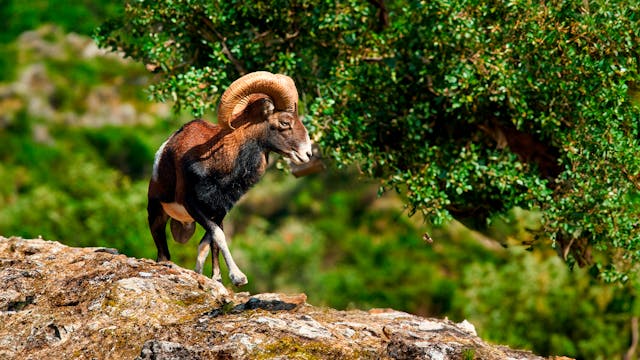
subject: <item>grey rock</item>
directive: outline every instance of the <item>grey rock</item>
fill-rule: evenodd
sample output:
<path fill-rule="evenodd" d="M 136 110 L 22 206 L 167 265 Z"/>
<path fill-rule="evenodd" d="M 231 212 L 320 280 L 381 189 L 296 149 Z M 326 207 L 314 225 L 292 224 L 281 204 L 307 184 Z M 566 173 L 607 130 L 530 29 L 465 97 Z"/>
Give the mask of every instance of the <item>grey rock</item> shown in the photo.
<path fill-rule="evenodd" d="M 136 357 L 136 360 L 198 360 L 202 358 L 198 353 L 198 352 L 190 348 L 174 342 L 153 340 L 149 340 L 144 344 L 139 357 Z"/>

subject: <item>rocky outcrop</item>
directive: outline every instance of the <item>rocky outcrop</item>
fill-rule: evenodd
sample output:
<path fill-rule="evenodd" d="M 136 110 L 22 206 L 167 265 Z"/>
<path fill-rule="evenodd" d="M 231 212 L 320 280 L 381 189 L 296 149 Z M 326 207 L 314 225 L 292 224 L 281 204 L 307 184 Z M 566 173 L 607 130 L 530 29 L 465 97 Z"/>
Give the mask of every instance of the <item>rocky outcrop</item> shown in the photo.
<path fill-rule="evenodd" d="M 279 294 L 233 294 L 217 282 L 169 263 L 163 264 L 150 260 L 129 258 L 109 248 L 73 248 L 51 241 L 0 237 L 0 359 L 69 359 L 73 358 L 122 359 L 255 359 L 288 358 L 321 359 L 542 359 L 530 353 L 488 344 L 477 336 L 472 325 L 467 322 L 457 324 L 447 320 L 428 319 L 389 309 L 375 309 L 368 311 L 340 311 L 308 305 L 304 294 L 290 296 Z"/>

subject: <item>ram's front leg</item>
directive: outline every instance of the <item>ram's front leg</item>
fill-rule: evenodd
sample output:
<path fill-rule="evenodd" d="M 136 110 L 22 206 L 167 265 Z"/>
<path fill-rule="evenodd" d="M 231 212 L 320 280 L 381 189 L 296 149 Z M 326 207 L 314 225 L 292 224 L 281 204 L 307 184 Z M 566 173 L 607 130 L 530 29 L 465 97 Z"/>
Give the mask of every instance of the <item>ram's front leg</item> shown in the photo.
<path fill-rule="evenodd" d="M 228 248 L 226 241 L 225 235 L 221 228 L 217 224 L 213 224 L 213 239 L 214 249 L 216 245 L 222 254 L 225 261 L 229 270 L 229 276 L 232 283 L 236 286 L 240 286 L 244 285 L 248 283 L 246 275 L 239 269 L 234 260 Z"/>
<path fill-rule="evenodd" d="M 220 269 L 219 254 L 220 250 L 218 246 L 214 241 L 211 245 L 213 250 L 212 255 L 212 279 L 216 280 L 217 281 L 222 282 L 221 270 Z M 219 225 L 220 229 L 224 231 L 223 224 L 221 220 Z"/>
<path fill-rule="evenodd" d="M 234 286 L 241 286 L 247 284 L 247 277 L 237 266 L 228 248 L 224 233 L 220 227 L 214 222 L 210 220 L 201 218 L 200 224 L 205 228 L 206 232 L 200 243 L 198 251 L 198 256 L 196 262 L 196 272 L 202 273 L 202 268 L 211 247 L 213 247 L 214 253 L 213 257 L 214 265 L 213 271 L 214 279 L 216 279 L 216 270 L 220 279 L 219 263 L 216 265 L 219 250 L 221 252 L 229 270 L 229 276 Z"/>
<path fill-rule="evenodd" d="M 196 271 L 202 272 L 202 266 L 212 246 L 214 250 L 214 257 L 217 258 L 215 253 L 219 250 L 221 252 L 229 270 L 229 276 L 234 286 L 241 286 L 247 284 L 247 277 L 237 266 L 227 246 L 225 235 L 221 227 L 213 219 L 217 219 L 220 224 L 224 218 L 224 214 L 215 215 L 215 211 L 213 211 L 204 203 L 199 201 L 194 197 L 187 197 L 187 209 L 189 213 L 205 230 L 205 234 L 200 243 L 196 267 Z M 214 265 L 214 276 L 216 271 Z"/>
<path fill-rule="evenodd" d="M 198 254 L 196 259 L 195 272 L 202 274 L 203 272 L 203 266 L 209 253 L 211 247 L 212 241 L 212 237 L 207 235 L 206 233 L 201 240 L 198 247 Z"/>
<path fill-rule="evenodd" d="M 212 237 L 205 236 L 201 241 L 198 248 L 198 255 L 196 261 L 195 271 L 200 274 L 203 274 L 203 269 L 204 263 L 209 253 L 209 249 L 212 248 L 212 279 L 217 281 L 222 282 L 222 278 L 220 269 L 219 256 L 219 249 L 218 245 L 214 242 L 212 242 Z"/>
<path fill-rule="evenodd" d="M 214 242 L 212 245 L 213 250 L 212 257 L 212 278 L 217 281 L 222 282 L 222 278 L 220 269 L 219 256 L 219 247 Z"/>

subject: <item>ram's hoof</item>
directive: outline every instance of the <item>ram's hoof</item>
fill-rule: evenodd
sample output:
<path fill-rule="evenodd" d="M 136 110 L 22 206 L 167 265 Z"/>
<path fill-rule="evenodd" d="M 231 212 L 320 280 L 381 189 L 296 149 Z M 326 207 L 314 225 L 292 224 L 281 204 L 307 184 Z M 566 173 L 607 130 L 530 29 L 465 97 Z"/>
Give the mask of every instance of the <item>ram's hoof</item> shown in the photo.
<path fill-rule="evenodd" d="M 236 286 L 239 287 L 247 284 L 248 282 L 246 275 L 240 272 L 241 273 L 235 274 L 230 274 L 230 278 L 232 283 Z"/>

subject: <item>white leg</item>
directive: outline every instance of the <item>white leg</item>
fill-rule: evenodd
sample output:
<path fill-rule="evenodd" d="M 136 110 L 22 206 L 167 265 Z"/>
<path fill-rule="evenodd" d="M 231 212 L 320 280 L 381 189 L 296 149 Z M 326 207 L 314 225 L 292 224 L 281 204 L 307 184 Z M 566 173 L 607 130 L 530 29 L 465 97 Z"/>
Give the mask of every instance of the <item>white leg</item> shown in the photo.
<path fill-rule="evenodd" d="M 232 282 L 236 286 L 241 286 L 247 284 L 247 278 L 245 274 L 239 269 L 232 257 L 227 245 L 225 236 L 223 231 L 219 226 L 214 224 L 213 240 L 221 252 L 229 270 L 229 276 Z"/>
<path fill-rule="evenodd" d="M 210 236 L 205 235 L 200 242 L 198 249 L 198 253 L 195 268 L 195 272 L 202 274 L 203 272 L 203 266 L 206 259 L 209 253 L 210 248 L 211 244 Z"/>

